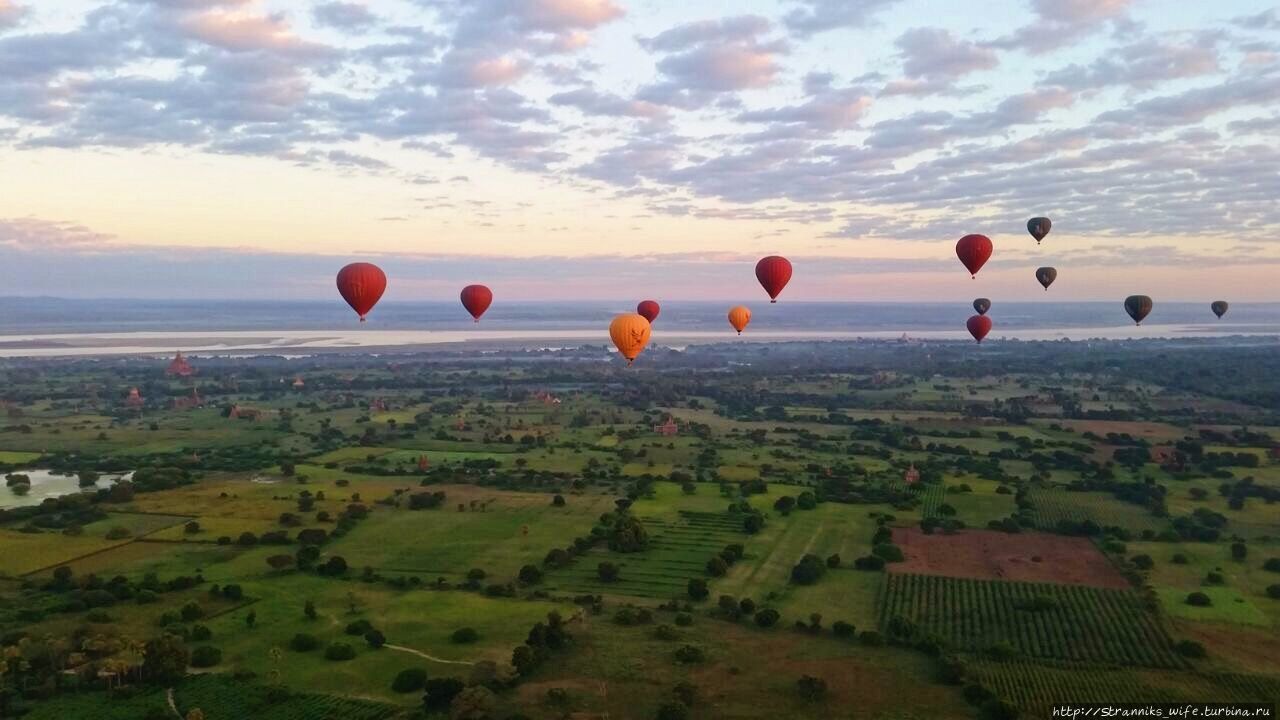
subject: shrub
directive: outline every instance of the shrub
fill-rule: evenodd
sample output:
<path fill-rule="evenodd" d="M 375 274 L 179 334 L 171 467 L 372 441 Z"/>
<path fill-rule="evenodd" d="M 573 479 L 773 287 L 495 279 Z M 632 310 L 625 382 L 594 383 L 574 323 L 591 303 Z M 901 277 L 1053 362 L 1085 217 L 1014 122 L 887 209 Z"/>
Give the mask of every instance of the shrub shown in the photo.
<path fill-rule="evenodd" d="M 823 679 L 807 675 L 803 675 L 797 682 L 797 691 L 801 698 L 809 702 L 818 702 L 825 699 L 828 689 L 827 682 Z"/>
<path fill-rule="evenodd" d="M 359 619 L 348 624 L 345 629 L 346 634 L 354 636 L 362 636 L 374 629 L 370 621 L 366 619 Z"/>
<path fill-rule="evenodd" d="M 190 635 L 190 640 L 197 642 L 208 642 L 212 637 L 212 631 L 207 626 L 198 624 L 192 627 Z"/>
<path fill-rule="evenodd" d="M 1188 594 L 1185 600 L 1186 604 L 1201 607 L 1207 607 L 1212 605 L 1212 602 L 1209 596 L 1202 592 L 1193 592 Z"/>
<path fill-rule="evenodd" d="M 1266 588 L 1266 593 L 1269 598 L 1276 599 L 1280 599 L 1280 584 L 1272 584 Z"/>
<path fill-rule="evenodd" d="M 189 602 L 181 608 L 181 617 L 183 621 L 190 622 L 203 616 L 204 612 L 200 605 L 194 602 Z"/>
<path fill-rule="evenodd" d="M 520 582 L 527 585 L 541 582 L 543 575 L 542 571 L 536 566 L 531 564 L 526 564 L 520 570 L 518 576 Z"/>
<path fill-rule="evenodd" d="M 863 645 L 875 647 L 884 645 L 884 640 L 880 633 L 875 631 L 864 631 L 859 634 L 859 640 Z"/>
<path fill-rule="evenodd" d="M 1268 571 L 1280 573 L 1280 557 L 1274 557 L 1264 561 L 1263 568 Z"/>
<path fill-rule="evenodd" d="M 124 539 L 132 536 L 132 532 L 128 529 L 124 527 L 117 526 L 109 529 L 105 535 L 105 539 L 114 540 Z"/>
<path fill-rule="evenodd" d="M 1149 555 L 1143 554 L 1133 556 L 1132 560 L 1133 564 L 1138 568 L 1142 570 L 1150 570 L 1154 565 L 1154 561 Z"/>
<path fill-rule="evenodd" d="M 673 627 L 668 625 L 662 624 L 654 628 L 653 633 L 653 638 L 664 641 L 674 641 L 680 638 L 679 632 Z"/>
<path fill-rule="evenodd" d="M 427 674 L 425 670 L 420 668 L 409 668 L 399 672 L 392 682 L 392 691 L 399 693 L 407 693 L 419 691 L 425 687 L 427 680 Z"/>
<path fill-rule="evenodd" d="M 347 661 L 355 658 L 356 654 L 355 649 L 348 643 L 336 642 L 329 645 L 326 649 L 324 655 L 327 660 L 336 661 Z"/>
<path fill-rule="evenodd" d="M 883 570 L 885 563 L 884 559 L 880 557 L 872 555 L 868 555 L 856 559 L 854 563 L 855 570 L 876 571 Z"/>
<path fill-rule="evenodd" d="M 1205 648 L 1200 643 L 1189 640 L 1183 640 L 1175 643 L 1175 650 L 1185 657 L 1196 659 L 1203 658 L 1207 655 Z"/>
<path fill-rule="evenodd" d="M 780 619 L 780 613 L 772 608 L 764 608 L 755 613 L 754 618 L 754 622 L 760 627 L 764 628 L 773 627 Z"/>
<path fill-rule="evenodd" d="M 809 585 L 816 583 L 825 573 L 826 567 L 822 560 L 815 555 L 807 554 L 801 558 L 799 563 L 792 568 L 791 575 L 791 581 L 796 584 Z"/>
<path fill-rule="evenodd" d="M 437 712 L 447 710 L 453 701 L 467 686 L 458 678 L 448 677 L 446 678 L 432 678 L 427 680 L 424 686 L 425 692 L 424 705 L 428 712 Z"/>
<path fill-rule="evenodd" d="M 856 633 L 856 629 L 854 625 L 844 621 L 835 621 L 832 626 L 832 631 L 835 636 L 845 638 L 850 638 L 854 637 Z"/>
<path fill-rule="evenodd" d="M 677 613 L 674 617 L 674 621 L 677 626 L 685 627 L 693 625 L 693 616 L 688 613 Z"/>
<path fill-rule="evenodd" d="M 294 635 L 290 642 L 290 648 L 297 652 L 309 652 L 318 648 L 320 644 L 319 639 L 312 635 L 303 633 L 299 633 Z"/>
<path fill-rule="evenodd" d="M 1177 553 L 1172 556 L 1171 561 L 1173 564 L 1177 564 L 1182 565 L 1188 564 L 1188 559 L 1186 555 L 1181 553 Z"/>
<path fill-rule="evenodd" d="M 720 577 L 726 574 L 728 570 L 728 565 L 724 559 L 717 554 L 707 561 L 705 568 L 706 573 L 713 577 Z"/>
<path fill-rule="evenodd" d="M 373 629 L 366 633 L 364 637 L 368 645 L 373 649 L 378 649 L 382 647 L 386 644 L 386 639 L 383 633 L 375 629 Z"/>
<path fill-rule="evenodd" d="M 890 542 L 876 544 L 872 550 L 873 555 L 877 556 L 887 562 L 902 562 L 904 559 L 903 553 L 899 547 Z"/>
<path fill-rule="evenodd" d="M 692 645 L 685 645 L 676 650 L 674 655 L 676 660 L 682 663 L 690 664 L 703 662 L 706 658 L 705 652 L 702 648 Z"/>
<path fill-rule="evenodd" d="M 476 642 L 479 638 L 479 634 L 474 628 L 468 627 L 463 627 L 454 631 L 451 636 L 451 642 L 458 644 L 468 644 Z"/>
<path fill-rule="evenodd" d="M 1246 559 L 1247 555 L 1247 546 L 1242 542 L 1234 542 L 1231 546 L 1231 554 L 1233 559 L 1237 561 L 1242 561 Z"/>
<path fill-rule="evenodd" d="M 699 578 L 689 579 L 687 586 L 687 593 L 690 598 L 696 600 L 704 600 L 709 594 L 706 581 Z"/>
<path fill-rule="evenodd" d="M 665 703 L 659 706 L 656 715 L 656 720 L 687 720 L 690 716 L 690 712 L 688 707 L 682 703 L 673 701 Z"/>
<path fill-rule="evenodd" d="M 190 666 L 197 668 L 206 668 L 218 665 L 222 659 L 222 653 L 220 649 L 212 646 L 205 645 L 197 647 L 192 651 L 190 659 Z"/>

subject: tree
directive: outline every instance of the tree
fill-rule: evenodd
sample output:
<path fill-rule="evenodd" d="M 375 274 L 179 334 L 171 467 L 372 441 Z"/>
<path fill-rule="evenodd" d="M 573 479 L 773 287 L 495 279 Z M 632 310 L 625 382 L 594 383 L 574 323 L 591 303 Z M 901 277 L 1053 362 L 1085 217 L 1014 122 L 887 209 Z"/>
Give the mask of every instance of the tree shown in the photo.
<path fill-rule="evenodd" d="M 256 626 L 256 611 L 251 609 L 246 616 L 245 621 L 247 626 L 251 629 Z"/>
<path fill-rule="evenodd" d="M 380 630 L 372 629 L 363 636 L 370 648 L 375 649 L 381 649 L 386 643 L 386 639 L 384 634 Z"/>
<path fill-rule="evenodd" d="M 796 499 L 790 496 L 780 496 L 775 502 L 773 508 L 784 515 L 788 515 L 796 507 Z"/>
<path fill-rule="evenodd" d="M 726 574 L 728 570 L 728 565 L 722 557 L 718 555 L 708 560 L 705 566 L 706 573 L 713 577 L 720 577 Z"/>
<path fill-rule="evenodd" d="M 222 651 L 215 647 L 206 645 L 197 647 L 191 652 L 190 659 L 190 666 L 197 668 L 206 668 L 215 666 L 222 662 Z"/>
<path fill-rule="evenodd" d="M 424 669 L 418 668 L 409 668 L 399 672 L 392 683 L 392 691 L 399 693 L 406 693 L 418 691 L 424 688 L 427 681 L 427 673 Z"/>
<path fill-rule="evenodd" d="M 598 564 L 597 570 L 599 578 L 605 582 L 614 582 L 619 578 L 620 572 L 619 566 L 613 563 L 605 561 Z"/>
<path fill-rule="evenodd" d="M 556 507 L 564 507 L 566 504 L 565 498 L 561 494 L 556 494 L 553 498 L 552 505 Z"/>
<path fill-rule="evenodd" d="M 513 650 L 511 663 L 521 677 L 528 677 L 536 669 L 538 662 L 536 652 L 529 645 L 520 645 Z"/>
<path fill-rule="evenodd" d="M 706 581 L 700 578 L 689 579 L 687 586 L 687 593 L 690 598 L 694 600 L 703 600 L 708 596 L 709 592 Z"/>
<path fill-rule="evenodd" d="M 791 574 L 791 582 L 802 585 L 810 585 L 815 583 L 825 574 L 826 566 L 822 560 L 815 555 L 807 554 L 801 558 L 799 563 L 793 567 Z"/>
<path fill-rule="evenodd" d="M 479 634 L 474 628 L 468 627 L 464 627 L 458 629 L 453 632 L 450 639 L 453 643 L 460 644 L 470 644 L 476 642 L 479 638 Z"/>
<path fill-rule="evenodd" d="M 779 612 L 771 608 L 765 608 L 756 612 L 754 616 L 754 621 L 759 627 L 766 628 L 773 627 L 780 620 L 780 616 Z"/>
<path fill-rule="evenodd" d="M 457 678 L 448 677 L 444 678 L 432 678 L 427 680 L 425 684 L 424 706 L 428 713 L 445 711 L 449 708 L 455 697 L 465 689 L 465 684 Z"/>
<path fill-rule="evenodd" d="M 304 607 L 304 615 L 308 620 L 317 620 L 318 614 L 313 600 L 306 600 Z"/>
<path fill-rule="evenodd" d="M 461 690 L 452 700 L 450 704 L 450 720 L 488 720 L 496 707 L 496 697 L 492 691 L 486 687 L 480 686 L 472 686 Z"/>
<path fill-rule="evenodd" d="M 518 578 L 520 582 L 527 585 L 536 584 L 542 581 L 543 575 L 542 571 L 534 565 L 530 564 L 526 564 L 519 570 Z"/>
<path fill-rule="evenodd" d="M 1211 598 L 1205 593 L 1196 591 L 1188 594 L 1185 600 L 1186 604 L 1194 606 L 1203 607 L 1211 606 L 1212 604 Z"/>
<path fill-rule="evenodd" d="M 757 534 L 764 526 L 764 520 L 763 516 L 757 513 L 750 513 L 745 516 L 743 522 L 743 530 L 748 534 Z"/>
<path fill-rule="evenodd" d="M 1247 555 L 1247 546 L 1242 542 L 1234 542 L 1231 546 L 1231 554 L 1233 559 L 1237 561 L 1242 561 L 1246 559 Z"/>
<path fill-rule="evenodd" d="M 616 519 L 610 530 L 608 538 L 608 549 L 618 552 L 628 553 L 642 551 L 648 547 L 649 539 L 647 531 L 638 519 L 628 514 L 623 514 Z"/>
<path fill-rule="evenodd" d="M 295 560 L 294 556 L 287 554 L 270 555 L 266 559 L 266 563 L 274 570 L 278 571 L 283 571 L 290 568 L 295 564 Z"/>
<path fill-rule="evenodd" d="M 841 559 L 839 554 L 831 554 L 826 560 L 826 564 L 828 568 L 835 569 L 841 567 Z"/>
<path fill-rule="evenodd" d="M 327 660 L 334 661 L 347 661 L 355 658 L 356 654 L 355 650 L 350 644 L 342 642 L 333 642 L 326 649 L 324 655 Z"/>
<path fill-rule="evenodd" d="M 180 680 L 185 674 L 190 658 L 190 653 L 182 639 L 174 635 L 166 634 L 146 642 L 144 653 L 143 672 L 148 678 L 159 684 L 171 684 Z"/>

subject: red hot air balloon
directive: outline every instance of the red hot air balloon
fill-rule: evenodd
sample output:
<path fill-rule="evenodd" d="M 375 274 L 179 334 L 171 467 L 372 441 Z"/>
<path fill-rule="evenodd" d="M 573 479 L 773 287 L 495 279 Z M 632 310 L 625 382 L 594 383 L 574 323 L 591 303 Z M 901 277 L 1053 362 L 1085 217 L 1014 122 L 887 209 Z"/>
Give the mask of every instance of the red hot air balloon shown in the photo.
<path fill-rule="evenodd" d="M 481 317 L 491 305 L 493 298 L 492 292 L 486 285 L 467 285 L 461 292 L 460 298 L 464 308 L 473 316 L 474 321 L 478 323 Z"/>
<path fill-rule="evenodd" d="M 655 300 L 644 300 L 638 304 L 636 312 L 652 324 L 660 314 L 660 306 Z"/>
<path fill-rule="evenodd" d="M 339 271 L 336 282 L 339 293 L 359 316 L 360 322 L 365 322 L 368 314 L 382 297 L 387 285 L 386 273 L 373 264 L 360 262 L 347 265 Z"/>
<path fill-rule="evenodd" d="M 980 343 L 985 338 L 992 328 L 993 323 L 990 317 L 985 315 L 974 315 L 969 318 L 966 323 L 967 329 L 977 342 Z"/>
<path fill-rule="evenodd" d="M 786 258 L 779 256 L 767 256 L 758 262 L 755 269 L 756 276 L 759 282 L 769 295 L 772 303 L 776 303 L 776 299 L 791 279 L 793 270 L 791 264 Z"/>
<path fill-rule="evenodd" d="M 978 234 L 971 234 L 963 237 L 957 242 L 956 253 L 960 260 L 970 272 L 972 276 L 976 278 L 976 274 L 991 257 L 993 250 L 993 243 L 988 237 Z"/>

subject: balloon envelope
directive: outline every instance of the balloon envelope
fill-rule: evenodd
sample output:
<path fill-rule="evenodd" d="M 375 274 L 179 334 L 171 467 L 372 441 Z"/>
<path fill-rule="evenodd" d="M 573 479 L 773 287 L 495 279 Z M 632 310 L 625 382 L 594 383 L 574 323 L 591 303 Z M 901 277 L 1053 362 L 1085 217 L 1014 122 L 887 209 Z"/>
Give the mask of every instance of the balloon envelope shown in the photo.
<path fill-rule="evenodd" d="M 660 306 L 655 300 L 644 300 L 637 305 L 637 313 L 646 319 L 652 324 L 660 314 Z"/>
<path fill-rule="evenodd" d="M 746 306 L 735 306 L 728 311 L 728 321 L 740 336 L 751 320 L 751 312 Z"/>
<path fill-rule="evenodd" d="M 771 298 L 771 302 L 776 302 L 776 299 L 791 279 L 793 271 L 791 263 L 787 259 L 780 256 L 768 256 L 758 261 L 755 270 L 756 276 L 759 282 Z"/>
<path fill-rule="evenodd" d="M 1131 295 L 1124 302 L 1124 308 L 1131 318 L 1139 325 L 1149 314 L 1153 308 L 1153 301 L 1149 296 L 1141 295 Z"/>
<path fill-rule="evenodd" d="M 492 303 L 493 295 L 490 289 L 483 285 L 468 285 L 461 291 L 460 298 L 465 309 L 473 316 L 474 320 L 478 322 L 481 316 L 485 313 Z"/>
<path fill-rule="evenodd" d="M 973 301 L 973 306 L 976 312 L 980 315 L 985 315 L 991 306 L 991 301 L 986 298 L 978 298 Z"/>
<path fill-rule="evenodd" d="M 980 343 L 987 335 L 992 328 L 993 324 L 991 319 L 984 315 L 974 315 L 969 318 L 966 323 L 966 327 L 975 340 Z"/>
<path fill-rule="evenodd" d="M 974 277 L 992 255 L 993 249 L 992 241 L 987 236 L 976 234 L 971 234 L 963 237 L 957 242 L 956 249 L 957 256 Z"/>
<path fill-rule="evenodd" d="M 385 273 L 373 264 L 360 262 L 350 264 L 342 268 L 337 275 L 336 282 L 339 293 L 358 315 L 361 322 L 365 321 L 367 316 L 385 292 L 387 281 Z"/>
<path fill-rule="evenodd" d="M 1027 221 L 1027 230 L 1036 240 L 1038 244 L 1051 230 L 1052 224 L 1049 218 L 1045 217 L 1034 217 Z"/>
<path fill-rule="evenodd" d="M 610 337 L 621 355 L 627 360 L 627 364 L 631 365 L 649 342 L 651 334 L 651 326 L 648 320 L 638 314 L 631 313 L 617 315 L 612 321 L 609 329 Z"/>
<path fill-rule="evenodd" d="M 1051 267 L 1041 267 L 1036 270 L 1035 274 L 1036 278 L 1043 287 L 1047 291 L 1050 285 L 1056 280 L 1057 272 L 1055 268 Z"/>
<path fill-rule="evenodd" d="M 1219 319 L 1224 315 L 1225 315 L 1229 308 L 1229 304 L 1225 301 L 1220 300 L 1211 303 L 1211 309 Z"/>

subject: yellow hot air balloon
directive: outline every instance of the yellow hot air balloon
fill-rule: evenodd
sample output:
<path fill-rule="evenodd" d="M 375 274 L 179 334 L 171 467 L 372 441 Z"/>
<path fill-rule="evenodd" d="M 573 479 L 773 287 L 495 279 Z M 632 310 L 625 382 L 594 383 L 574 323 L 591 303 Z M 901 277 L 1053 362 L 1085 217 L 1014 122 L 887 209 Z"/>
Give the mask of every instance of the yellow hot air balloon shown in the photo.
<path fill-rule="evenodd" d="M 746 306 L 736 306 L 728 311 L 728 318 L 729 322 L 737 331 L 740 336 L 743 331 L 751 320 L 751 312 Z"/>
<path fill-rule="evenodd" d="M 642 316 L 636 313 L 620 314 L 612 320 L 609 330 L 612 341 L 630 366 L 638 355 L 642 352 L 650 340 L 651 332 L 651 324 Z"/>

